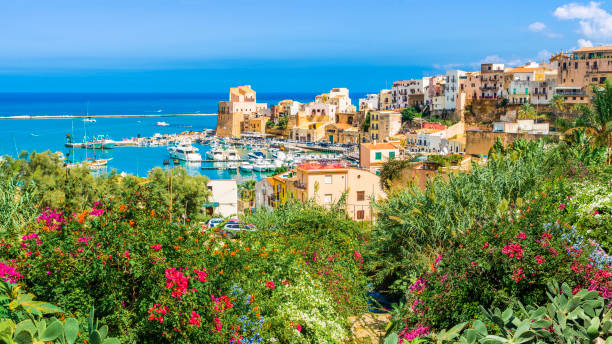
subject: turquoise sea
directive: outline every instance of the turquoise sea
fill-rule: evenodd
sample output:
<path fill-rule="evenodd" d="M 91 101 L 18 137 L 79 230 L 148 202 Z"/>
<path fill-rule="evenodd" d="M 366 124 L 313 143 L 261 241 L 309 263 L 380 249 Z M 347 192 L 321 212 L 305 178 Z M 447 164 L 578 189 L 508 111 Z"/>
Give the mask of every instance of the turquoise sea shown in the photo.
<path fill-rule="evenodd" d="M 216 128 L 216 116 L 203 116 L 201 117 L 139 117 L 117 118 L 97 118 L 95 123 L 84 122 L 80 119 L 0 119 L 0 155 L 18 156 L 21 151 L 59 151 L 78 161 L 93 157 L 91 150 L 78 149 L 70 150 L 64 146 L 67 134 L 71 134 L 75 141 L 82 141 L 83 137 L 106 135 L 115 140 L 143 136 L 151 136 L 156 133 L 165 134 Z M 89 94 L 83 93 L 0 93 L 0 116 L 45 115 L 129 115 L 191 113 L 216 114 L 218 101 L 227 99 L 227 94 L 215 93 L 198 94 L 122 93 L 118 94 L 102 93 Z M 96 151 L 96 158 L 114 158 L 109 162 L 108 169 L 145 177 L 151 169 L 163 165 L 163 161 L 168 159 L 167 147 L 161 147 L 119 147 L 104 152 Z M 256 172 L 243 175 L 222 170 L 202 170 L 197 166 L 185 166 L 190 174 L 201 174 L 213 179 L 259 179 L 263 176 Z M 315 93 L 273 93 L 271 94 L 258 94 L 258 101 L 273 104 L 284 99 L 292 99 L 303 102 L 313 101 Z M 209 146 L 197 145 L 203 157 Z M 158 121 L 165 121 L 171 125 L 163 127 L 156 125 Z M 351 94 L 354 103 L 364 94 Z"/>

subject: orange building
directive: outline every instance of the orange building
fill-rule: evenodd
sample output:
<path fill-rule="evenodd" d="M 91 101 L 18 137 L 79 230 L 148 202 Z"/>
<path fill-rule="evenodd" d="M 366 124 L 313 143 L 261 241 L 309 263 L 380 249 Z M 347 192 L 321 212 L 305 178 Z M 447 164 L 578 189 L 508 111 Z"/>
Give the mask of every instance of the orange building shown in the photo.
<path fill-rule="evenodd" d="M 320 205 L 329 206 L 337 202 L 346 194 L 345 204 L 347 215 L 354 220 L 365 221 L 373 219 L 372 201 L 384 199 L 386 195 L 380 186 L 380 178 L 372 172 L 349 167 L 346 163 L 331 163 L 327 164 L 315 163 L 307 163 L 298 166 L 294 171 L 295 172 L 287 186 L 287 191 L 290 195 L 289 198 L 293 198 L 303 202 L 311 199 Z"/>
<path fill-rule="evenodd" d="M 399 157 L 400 152 L 398 147 L 390 143 L 379 143 L 373 142 L 371 143 L 364 143 L 360 144 L 360 166 L 374 173 L 379 173 L 385 163 L 390 160 Z"/>

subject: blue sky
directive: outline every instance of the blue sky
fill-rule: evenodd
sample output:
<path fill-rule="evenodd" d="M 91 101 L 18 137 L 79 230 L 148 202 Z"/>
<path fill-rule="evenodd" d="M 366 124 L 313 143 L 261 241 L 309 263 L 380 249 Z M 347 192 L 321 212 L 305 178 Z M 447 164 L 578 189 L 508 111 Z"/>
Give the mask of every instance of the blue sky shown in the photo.
<path fill-rule="evenodd" d="M 435 1 L 391 0 L 266 1 L 126 0 L 13 0 L 0 3 L 0 92 L 20 91 L 147 92 L 186 91 L 195 92 L 220 91 L 235 83 L 250 83 L 259 91 L 316 91 L 342 85 L 358 91 L 375 91 L 397 79 L 416 77 L 449 68 L 475 69 L 482 60 L 514 64 L 541 59 L 553 52 L 591 44 L 606 44 L 612 37 L 612 2 L 530 1 Z"/>

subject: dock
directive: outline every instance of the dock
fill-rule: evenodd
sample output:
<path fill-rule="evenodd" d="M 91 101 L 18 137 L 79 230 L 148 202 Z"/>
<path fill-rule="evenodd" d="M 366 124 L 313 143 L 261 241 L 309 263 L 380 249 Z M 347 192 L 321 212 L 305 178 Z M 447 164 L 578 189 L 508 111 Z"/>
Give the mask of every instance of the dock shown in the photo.
<path fill-rule="evenodd" d="M 160 113 L 158 114 L 127 115 L 98 115 L 94 116 L 82 115 L 30 115 L 8 116 L 0 116 L 0 119 L 84 119 L 89 118 L 93 119 L 102 118 L 128 118 L 151 117 L 199 117 L 218 116 L 218 114 L 164 114 Z"/>

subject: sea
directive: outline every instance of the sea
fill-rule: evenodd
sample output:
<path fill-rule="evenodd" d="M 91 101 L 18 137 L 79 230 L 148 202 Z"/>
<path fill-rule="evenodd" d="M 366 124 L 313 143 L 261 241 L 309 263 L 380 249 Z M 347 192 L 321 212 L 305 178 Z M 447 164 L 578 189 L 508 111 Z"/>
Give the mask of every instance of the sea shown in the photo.
<path fill-rule="evenodd" d="M 118 141 L 127 138 L 151 136 L 155 134 L 170 134 L 216 128 L 217 116 L 196 116 L 182 117 L 162 116 L 174 114 L 216 114 L 218 101 L 227 100 L 227 93 L 0 93 L 0 116 L 37 116 L 88 115 L 93 117 L 103 115 L 163 115 L 159 117 L 140 117 L 96 118 L 96 122 L 85 122 L 80 118 L 22 119 L 0 119 L 0 155 L 19 156 L 22 151 L 33 152 L 62 152 L 71 161 L 81 161 L 87 158 L 100 158 L 112 158 L 105 171 L 130 174 L 143 177 L 156 167 L 169 168 L 162 163 L 169 159 L 167 147 L 117 147 L 111 150 L 97 151 L 65 148 L 66 137 L 69 133 L 75 141 L 102 135 Z M 204 175 L 211 179 L 235 179 L 239 182 L 251 179 L 259 180 L 268 174 L 255 172 L 244 174 L 222 170 L 203 170 L 197 165 L 182 163 L 190 175 Z M 271 105 L 285 99 L 291 99 L 302 102 L 312 102 L 317 93 L 257 93 L 257 101 Z M 195 144 L 203 157 L 210 147 L 206 145 Z M 357 104 L 359 97 L 363 97 L 364 93 L 352 93 L 353 104 Z M 160 126 L 156 124 L 161 121 L 167 122 L 170 126 Z"/>

